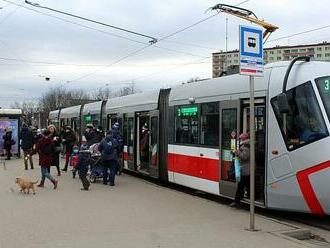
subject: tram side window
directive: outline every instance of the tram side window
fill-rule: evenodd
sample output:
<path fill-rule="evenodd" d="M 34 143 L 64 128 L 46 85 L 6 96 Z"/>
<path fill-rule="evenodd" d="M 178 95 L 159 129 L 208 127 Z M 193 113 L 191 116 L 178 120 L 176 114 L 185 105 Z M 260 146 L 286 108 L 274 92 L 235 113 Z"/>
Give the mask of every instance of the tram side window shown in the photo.
<path fill-rule="evenodd" d="M 285 114 L 280 113 L 276 97 L 271 99 L 271 103 L 288 149 L 289 150 L 293 150 L 310 143 L 328 136 L 328 132 L 317 100 L 312 86 L 310 81 L 287 91 L 289 107 L 289 112 Z M 285 127 L 283 123 L 286 123 Z"/>
<path fill-rule="evenodd" d="M 175 115 L 175 141 L 176 143 L 187 144 L 198 144 L 198 106 L 196 105 L 190 105 L 186 106 L 181 106 L 176 108 Z"/>
<path fill-rule="evenodd" d="M 201 131 L 200 144 L 202 145 L 215 146 L 219 146 L 219 106 L 218 102 L 213 102 L 215 103 L 207 103 L 201 104 Z"/>

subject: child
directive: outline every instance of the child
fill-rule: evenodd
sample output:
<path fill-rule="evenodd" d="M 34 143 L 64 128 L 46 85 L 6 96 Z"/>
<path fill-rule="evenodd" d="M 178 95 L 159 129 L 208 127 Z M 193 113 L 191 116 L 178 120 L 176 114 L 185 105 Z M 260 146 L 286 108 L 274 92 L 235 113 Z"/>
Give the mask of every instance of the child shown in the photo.
<path fill-rule="evenodd" d="M 83 188 L 81 188 L 81 190 L 88 191 L 89 189 L 90 183 L 87 179 L 86 177 L 87 177 L 88 168 L 90 163 L 90 152 L 87 145 L 83 144 L 80 149 L 78 157 L 78 162 L 76 168 L 77 172 L 78 170 L 79 177 L 82 182 Z"/>
<path fill-rule="evenodd" d="M 79 157 L 79 148 L 78 146 L 74 146 L 72 150 L 72 152 L 70 160 L 70 166 L 72 166 L 72 175 L 74 179 L 76 176 L 77 170 L 76 168 L 78 163 Z"/>

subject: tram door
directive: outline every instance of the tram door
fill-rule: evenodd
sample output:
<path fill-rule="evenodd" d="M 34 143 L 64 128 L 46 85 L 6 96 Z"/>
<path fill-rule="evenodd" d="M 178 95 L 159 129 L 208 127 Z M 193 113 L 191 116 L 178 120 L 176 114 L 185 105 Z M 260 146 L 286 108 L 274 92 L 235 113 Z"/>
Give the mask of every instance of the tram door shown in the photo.
<path fill-rule="evenodd" d="M 220 166 L 220 194 L 224 196 L 234 198 L 236 191 L 237 186 L 236 182 L 234 164 L 234 160 L 232 152 L 236 150 L 238 145 L 238 139 L 240 127 L 240 101 L 239 100 L 235 101 L 226 101 L 220 102 L 220 160 L 219 158 Z"/>
<path fill-rule="evenodd" d="M 134 114 L 127 114 L 127 141 L 125 141 L 127 145 L 127 165 L 129 170 L 135 170 L 134 159 L 134 148 L 135 150 L 134 139 L 135 130 L 134 125 L 135 127 L 134 118 Z"/>
<path fill-rule="evenodd" d="M 159 148 L 159 111 L 157 110 L 155 111 L 151 111 L 150 114 L 150 123 L 149 148 L 149 157 L 150 165 L 149 169 L 150 175 L 151 177 L 158 178 L 159 176 L 159 158 L 158 154 Z"/>

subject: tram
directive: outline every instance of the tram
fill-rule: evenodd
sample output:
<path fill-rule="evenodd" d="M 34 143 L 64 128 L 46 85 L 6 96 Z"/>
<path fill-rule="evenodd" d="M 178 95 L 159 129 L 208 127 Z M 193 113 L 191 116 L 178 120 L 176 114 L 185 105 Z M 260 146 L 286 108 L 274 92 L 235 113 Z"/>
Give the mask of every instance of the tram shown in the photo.
<path fill-rule="evenodd" d="M 121 125 L 125 143 L 124 150 L 123 165 L 125 169 L 153 177 L 164 182 L 169 182 L 228 198 L 234 198 L 237 184 L 233 171 L 233 162 L 232 151 L 237 148 L 239 134 L 248 130 L 250 112 L 249 105 L 249 84 L 248 77 L 238 74 L 177 86 L 170 89 L 164 89 L 111 99 L 99 106 L 104 120 L 103 125 L 110 129 L 112 122 L 118 121 Z M 330 63 L 311 61 L 305 57 L 300 57 L 291 62 L 277 62 L 265 66 L 264 77 L 255 79 L 255 90 L 256 180 L 256 205 L 266 208 L 310 213 L 320 215 L 330 214 L 330 192 L 328 184 L 330 177 L 330 156 L 328 151 L 330 143 L 329 131 L 330 127 Z M 73 118 L 82 116 L 84 106 L 77 106 Z M 60 122 L 62 114 L 67 109 L 62 109 L 59 114 Z"/>

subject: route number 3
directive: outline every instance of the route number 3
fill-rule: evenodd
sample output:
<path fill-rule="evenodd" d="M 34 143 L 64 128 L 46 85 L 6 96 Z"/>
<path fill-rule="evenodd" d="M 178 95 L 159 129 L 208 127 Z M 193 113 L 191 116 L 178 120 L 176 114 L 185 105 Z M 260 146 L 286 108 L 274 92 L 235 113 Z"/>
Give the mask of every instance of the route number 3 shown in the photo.
<path fill-rule="evenodd" d="M 329 91 L 330 89 L 330 81 L 329 80 L 325 80 L 324 90 L 325 89 L 327 91 Z"/>

